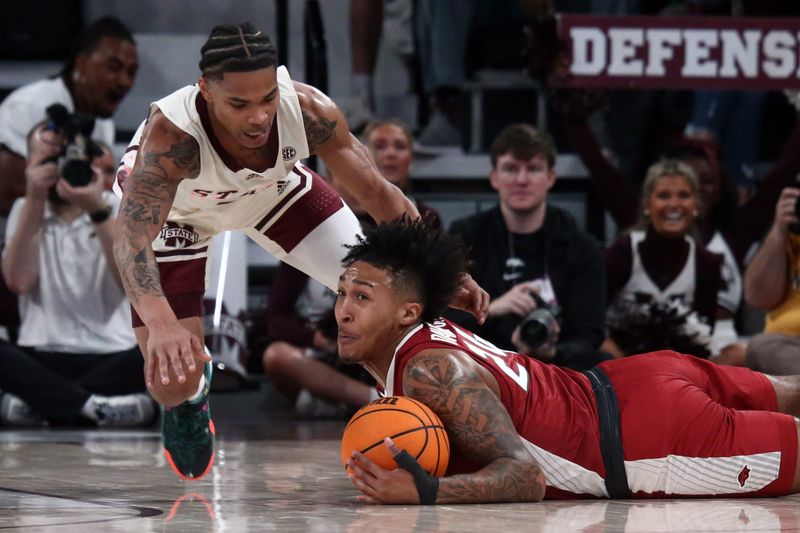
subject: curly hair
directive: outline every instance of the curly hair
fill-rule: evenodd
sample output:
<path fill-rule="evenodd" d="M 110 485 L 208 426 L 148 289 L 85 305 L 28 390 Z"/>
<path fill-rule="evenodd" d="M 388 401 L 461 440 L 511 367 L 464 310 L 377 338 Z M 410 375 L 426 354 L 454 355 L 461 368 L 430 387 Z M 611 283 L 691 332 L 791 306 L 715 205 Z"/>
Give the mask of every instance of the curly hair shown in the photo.
<path fill-rule="evenodd" d="M 428 323 L 441 315 L 460 286 L 462 273 L 466 272 L 468 264 L 466 247 L 458 238 L 430 226 L 421 220 L 410 221 L 405 215 L 401 220 L 364 228 L 364 237 L 359 236 L 356 244 L 348 246 L 349 250 L 342 262 L 347 268 L 357 261 L 363 261 L 381 269 L 388 270 L 392 279 L 399 287 L 416 295 L 422 307 L 421 320 Z"/>

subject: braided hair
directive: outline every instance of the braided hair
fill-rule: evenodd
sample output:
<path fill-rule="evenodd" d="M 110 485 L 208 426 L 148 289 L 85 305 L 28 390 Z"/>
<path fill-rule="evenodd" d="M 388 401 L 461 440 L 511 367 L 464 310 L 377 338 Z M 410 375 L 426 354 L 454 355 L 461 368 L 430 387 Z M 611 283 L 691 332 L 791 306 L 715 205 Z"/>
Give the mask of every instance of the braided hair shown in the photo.
<path fill-rule="evenodd" d="M 356 244 L 348 246 L 349 250 L 342 262 L 346 268 L 358 261 L 363 261 L 381 269 L 388 270 L 393 281 L 403 290 L 407 290 L 417 296 L 422 307 L 422 322 L 431 322 L 442 314 L 460 286 L 462 273 L 467 271 L 468 263 L 466 247 L 457 237 L 429 226 L 421 219 L 411 221 L 405 216 L 401 220 L 363 228 L 364 237 L 358 236 Z"/>
<path fill-rule="evenodd" d="M 219 25 L 213 28 L 208 39 L 201 49 L 201 58 L 199 66 L 205 78 L 218 80 L 222 78 L 225 72 L 247 72 L 277 65 L 277 53 L 269 38 L 249 23 L 235 24 Z"/>

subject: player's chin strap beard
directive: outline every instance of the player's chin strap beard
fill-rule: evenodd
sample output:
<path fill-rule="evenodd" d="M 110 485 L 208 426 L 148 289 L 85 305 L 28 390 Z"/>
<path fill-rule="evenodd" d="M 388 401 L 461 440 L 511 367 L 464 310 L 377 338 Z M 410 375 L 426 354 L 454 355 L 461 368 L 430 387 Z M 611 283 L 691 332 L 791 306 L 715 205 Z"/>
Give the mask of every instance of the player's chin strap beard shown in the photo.
<path fill-rule="evenodd" d="M 413 477 L 418 493 L 421 505 L 435 505 L 439 486 L 439 478 L 428 474 L 410 454 L 403 450 L 393 458 L 399 467 L 409 472 Z"/>

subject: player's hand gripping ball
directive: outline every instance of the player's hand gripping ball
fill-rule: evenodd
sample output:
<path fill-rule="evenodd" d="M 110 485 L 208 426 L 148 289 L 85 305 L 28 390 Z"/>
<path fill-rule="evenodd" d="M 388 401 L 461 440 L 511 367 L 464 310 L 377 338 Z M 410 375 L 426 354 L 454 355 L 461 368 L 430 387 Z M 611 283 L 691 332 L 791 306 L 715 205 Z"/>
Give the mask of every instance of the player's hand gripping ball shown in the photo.
<path fill-rule="evenodd" d="M 425 405 L 411 398 L 391 396 L 379 399 L 368 404 L 355 413 L 345 428 L 341 445 L 342 464 L 346 465 L 353 451 L 358 451 L 382 468 L 389 470 L 397 468 L 396 463 L 384 444 L 384 439 L 389 436 L 398 447 L 411 455 L 429 475 L 439 477 L 443 476 L 448 464 L 450 452 L 449 439 L 441 421 L 435 413 Z"/>

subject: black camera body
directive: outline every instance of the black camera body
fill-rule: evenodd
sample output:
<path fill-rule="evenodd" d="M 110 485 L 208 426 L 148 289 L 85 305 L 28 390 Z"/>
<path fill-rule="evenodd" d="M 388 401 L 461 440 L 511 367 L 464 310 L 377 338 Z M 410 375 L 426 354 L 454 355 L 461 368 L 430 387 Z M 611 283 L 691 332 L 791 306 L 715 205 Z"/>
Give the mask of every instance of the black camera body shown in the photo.
<path fill-rule="evenodd" d="M 560 309 L 556 303 L 549 304 L 542 299 L 538 294 L 532 292 L 530 293 L 536 302 L 537 307 L 524 317 L 520 324 L 520 336 L 522 341 L 530 348 L 534 350 L 543 346 L 554 343 L 557 339 L 559 329 Z"/>
<path fill-rule="evenodd" d="M 66 144 L 61 152 L 47 161 L 57 163 L 60 175 L 71 185 L 76 187 L 85 186 L 91 182 L 93 174 L 91 166 L 91 161 L 102 154 L 102 149 L 89 137 L 94 127 L 94 119 L 79 113 L 69 113 L 63 104 L 53 104 L 46 109 L 47 116 L 49 121 L 47 127 L 65 136 Z"/>

